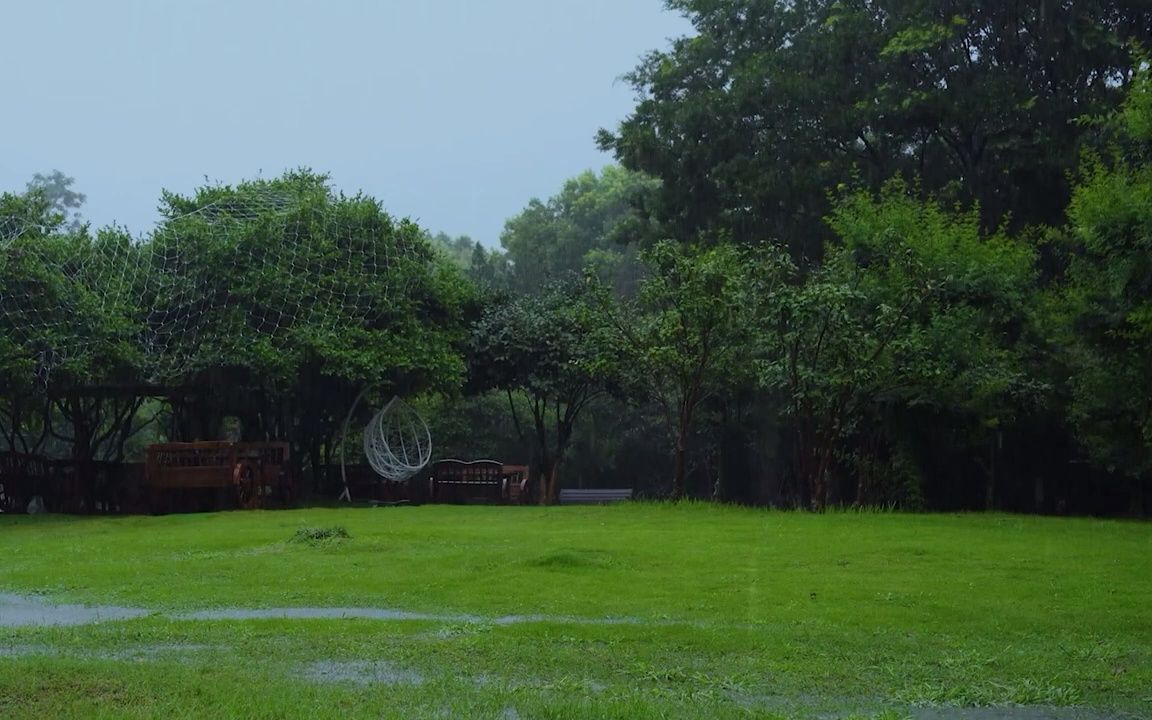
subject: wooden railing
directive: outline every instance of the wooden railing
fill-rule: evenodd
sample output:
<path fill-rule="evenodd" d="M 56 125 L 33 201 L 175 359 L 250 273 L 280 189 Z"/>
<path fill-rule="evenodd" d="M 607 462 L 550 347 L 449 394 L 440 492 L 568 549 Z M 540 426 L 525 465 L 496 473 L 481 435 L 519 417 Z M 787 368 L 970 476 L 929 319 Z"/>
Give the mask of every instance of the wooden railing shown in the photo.
<path fill-rule="evenodd" d="M 289 444 L 280 442 L 256 443 L 215 441 L 207 442 L 157 444 L 148 447 L 145 468 L 145 483 L 154 511 L 170 504 L 174 491 L 216 490 L 218 495 L 231 496 L 236 506 L 244 508 L 256 508 L 289 503 L 292 497 L 292 488 Z"/>

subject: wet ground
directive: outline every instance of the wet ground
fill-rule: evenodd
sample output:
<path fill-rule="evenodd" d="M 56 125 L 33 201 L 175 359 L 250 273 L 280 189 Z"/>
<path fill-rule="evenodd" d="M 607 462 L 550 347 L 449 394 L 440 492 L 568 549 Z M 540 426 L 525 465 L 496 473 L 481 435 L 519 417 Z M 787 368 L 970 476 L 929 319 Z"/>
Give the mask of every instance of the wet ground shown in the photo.
<path fill-rule="evenodd" d="M 319 661 L 307 665 L 302 669 L 301 677 L 317 682 L 348 682 L 360 685 L 380 684 L 385 685 L 419 685 L 425 683 L 425 678 L 420 674 L 411 670 L 402 669 L 385 662 L 355 661 Z"/>
<path fill-rule="evenodd" d="M 0 593 L 0 627 L 35 626 L 64 626 L 85 625 L 105 621 L 130 619 L 150 614 L 146 609 L 112 606 L 50 604 L 38 597 Z"/>
<path fill-rule="evenodd" d="M 508 625 L 551 622 L 565 624 L 596 625 L 634 625 L 651 624 L 635 618 L 586 618 L 540 615 L 510 615 L 490 617 L 458 613 L 423 613 L 384 608 L 344 607 L 225 608 L 172 614 L 158 613 L 144 609 L 119 606 L 52 604 L 40 597 L 0 593 L 0 627 L 83 625 L 114 620 L 123 620 L 148 615 L 156 615 L 176 620 L 201 620 L 205 621 L 279 619 L 364 619 L 390 621 L 423 621 L 453 623 L 480 623 L 496 625 Z"/>
<path fill-rule="evenodd" d="M 634 625 L 651 624 L 635 618 L 611 618 L 601 619 L 540 615 L 511 615 L 487 618 L 469 614 L 447 613 L 422 613 L 383 608 L 332 608 L 314 607 L 246 609 L 232 608 L 169 614 L 125 606 L 50 603 L 41 597 L 0 593 L 0 627 L 59 626 L 78 626 L 150 616 L 166 617 L 175 620 L 208 621 L 273 619 L 368 619 L 386 621 L 419 621 L 505 625 L 545 622 L 592 625 Z M 845 698 L 843 703 L 811 698 L 733 697 L 741 704 L 777 712 L 832 719 L 846 717 L 849 713 L 834 710 L 822 711 L 820 707 L 866 705 L 878 710 L 895 710 L 900 716 L 914 720 L 1129 720 L 1129 716 L 1110 714 L 1083 707 L 1004 706 L 990 707 L 895 707 L 861 699 Z M 359 685 L 421 685 L 427 680 L 420 673 L 379 661 L 355 660 L 321 660 L 299 667 L 300 678 L 319 683 L 351 683 Z M 110 653 L 89 653 L 94 658 L 135 661 L 187 656 L 199 651 L 217 649 L 208 646 L 189 644 L 150 644 Z M 46 644 L 0 646 L 0 657 L 56 656 L 66 652 L 61 648 Z M 518 717 L 510 707 L 507 717 Z"/>

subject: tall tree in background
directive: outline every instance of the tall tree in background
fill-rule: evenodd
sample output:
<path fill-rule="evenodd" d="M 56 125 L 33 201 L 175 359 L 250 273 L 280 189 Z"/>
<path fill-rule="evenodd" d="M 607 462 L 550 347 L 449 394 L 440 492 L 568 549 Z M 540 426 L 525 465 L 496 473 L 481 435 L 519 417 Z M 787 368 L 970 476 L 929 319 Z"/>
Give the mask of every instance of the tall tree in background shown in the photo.
<path fill-rule="evenodd" d="M 1140 4 L 1105 0 L 1025 2 L 994 0 L 943 3 L 926 0 L 810 0 L 668 0 L 668 8 L 685 14 L 698 34 L 676 40 L 671 50 L 652 52 L 628 78 L 642 99 L 615 132 L 600 131 L 599 143 L 630 169 L 647 172 L 664 182 L 651 198 L 651 213 L 678 239 L 728 236 L 739 242 L 782 241 L 797 259 L 817 259 L 828 236 L 819 222 L 828 210 L 825 192 L 855 175 L 875 189 L 894 174 L 919 175 L 925 192 L 979 206 L 985 228 L 1009 219 L 1016 225 L 1060 222 L 1069 191 L 1065 173 L 1074 167 L 1081 129 L 1072 120 L 1114 108 L 1133 64 L 1123 41 L 1149 37 L 1152 9 Z"/>
<path fill-rule="evenodd" d="M 509 287 L 511 270 L 508 256 L 499 250 L 486 248 L 479 242 L 466 235 L 461 235 L 454 238 L 442 232 L 429 236 L 431 244 L 442 253 L 467 276 L 483 287 L 501 289 Z"/>
<path fill-rule="evenodd" d="M 533 199 L 522 212 L 507 222 L 500 241 L 512 263 L 515 286 L 522 291 L 532 292 L 552 281 L 579 274 L 590 264 L 596 268 L 603 279 L 623 291 L 634 291 L 638 271 L 634 248 L 625 247 L 621 240 L 636 236 L 651 236 L 651 232 L 636 226 L 649 224 L 634 212 L 636 204 L 658 188 L 659 182 L 642 174 L 631 172 L 617 166 L 607 166 L 599 174 L 589 171 L 567 181 L 559 193 L 545 201 Z"/>
<path fill-rule="evenodd" d="M 84 221 L 78 210 L 86 201 L 86 195 L 73 190 L 74 178 L 67 176 L 59 170 L 54 170 L 50 173 L 44 174 L 36 173 L 27 185 L 27 192 L 40 192 L 53 210 L 61 215 L 63 227 L 70 231 L 76 231 L 82 226 Z"/>

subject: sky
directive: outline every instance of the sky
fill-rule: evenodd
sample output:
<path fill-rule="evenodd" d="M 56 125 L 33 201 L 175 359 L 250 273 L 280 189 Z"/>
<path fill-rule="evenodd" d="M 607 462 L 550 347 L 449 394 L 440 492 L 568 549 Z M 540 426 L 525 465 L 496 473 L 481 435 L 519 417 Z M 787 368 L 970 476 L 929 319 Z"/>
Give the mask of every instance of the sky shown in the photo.
<path fill-rule="evenodd" d="M 496 247 L 505 221 L 534 198 L 555 195 L 567 178 L 613 161 L 594 146 L 598 128 L 613 128 L 635 107 L 635 92 L 619 77 L 635 67 L 643 55 L 690 31 L 688 21 L 664 9 L 661 0 L 41 0 L 0 0 L 0 71 L 5 89 L 0 121 L 0 191 L 22 191 L 32 175 L 58 169 L 75 178 L 73 189 L 88 195 L 81 215 L 98 227 L 115 222 L 139 236 L 155 225 L 161 188 L 185 194 L 207 181 L 229 183 L 303 167 L 330 174 L 337 189 L 373 195 L 393 215 L 412 218 L 433 232 L 464 234 Z"/>

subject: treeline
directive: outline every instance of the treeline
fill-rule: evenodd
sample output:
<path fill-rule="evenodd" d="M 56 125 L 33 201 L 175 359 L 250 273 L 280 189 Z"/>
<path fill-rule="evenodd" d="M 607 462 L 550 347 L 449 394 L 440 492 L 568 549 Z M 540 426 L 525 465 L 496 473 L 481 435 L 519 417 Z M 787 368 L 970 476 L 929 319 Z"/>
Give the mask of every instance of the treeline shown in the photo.
<path fill-rule="evenodd" d="M 1147 511 L 1152 467 L 1152 82 L 1145 46 L 1152 12 L 1139 3 L 671 0 L 696 31 L 649 55 L 628 77 L 639 97 L 633 114 L 597 139 L 620 163 L 578 176 L 508 221 L 498 250 L 391 218 L 372 198 L 344 196 L 311 172 L 163 197 L 164 220 L 151 236 L 134 239 L 117 227 L 95 231 L 67 214 L 83 201 L 58 173 L 0 201 L 0 450 L 70 456 L 76 466 L 131 457 L 143 438 L 289 440 L 304 477 L 321 492 L 353 400 L 367 386 L 366 412 L 396 393 L 411 399 L 431 425 L 437 455 L 529 462 L 536 497 L 552 501 L 561 487 L 628 486 L 649 497 L 693 497 L 816 509 L 837 506 L 1141 514 Z"/>
<path fill-rule="evenodd" d="M 460 264 L 476 281 L 509 294 L 488 311 L 474 343 L 474 386 L 515 389 L 530 400 L 520 408 L 538 463 L 552 484 L 634 485 L 653 495 L 692 496 L 819 508 L 834 504 L 1055 512 L 1146 512 L 1152 441 L 1150 140 L 1149 65 L 1141 49 L 1152 26 L 1152 11 L 1138 3 L 712 2 L 677 0 L 668 4 L 691 19 L 697 33 L 650 55 L 628 77 L 640 98 L 631 116 L 597 138 L 622 164 L 574 178 L 549 201 L 534 201 L 505 227 L 501 252 L 476 247 Z M 464 412 L 507 414 L 491 396 Z M 508 445 L 490 437 L 493 453 Z"/>

